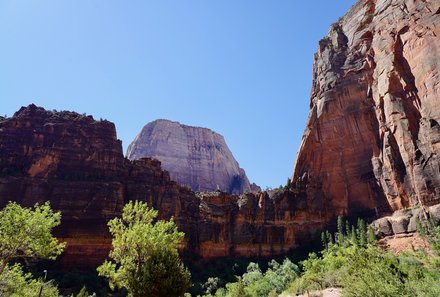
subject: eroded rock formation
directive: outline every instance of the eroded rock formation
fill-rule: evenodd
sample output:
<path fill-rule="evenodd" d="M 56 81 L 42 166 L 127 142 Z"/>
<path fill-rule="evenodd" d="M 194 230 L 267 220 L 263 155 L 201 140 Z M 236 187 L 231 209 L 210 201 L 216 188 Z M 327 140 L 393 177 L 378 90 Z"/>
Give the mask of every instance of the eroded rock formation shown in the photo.
<path fill-rule="evenodd" d="M 303 186 L 309 200 L 319 197 L 330 207 L 350 214 L 374 210 L 378 213 L 399 209 L 417 204 L 428 205 L 440 203 L 440 2 L 415 0 L 410 1 L 396 0 L 360 0 L 347 14 L 331 27 L 327 38 L 320 41 L 318 51 L 315 56 L 309 118 L 296 161 L 292 181 Z"/>
<path fill-rule="evenodd" d="M 34 105 L 22 108 L 10 118 L 0 120 L 0 209 L 9 201 L 15 201 L 25 206 L 31 206 L 38 202 L 50 201 L 53 208 L 62 212 L 62 222 L 55 234 L 68 244 L 61 260 L 68 266 L 93 266 L 102 262 L 110 249 L 110 238 L 106 225 L 108 220 L 121 214 L 123 205 L 130 200 L 146 201 L 149 205 L 159 210 L 159 217 L 167 219 L 173 216 L 180 230 L 186 234 L 183 251 L 206 258 L 229 256 L 269 256 L 284 253 L 306 240 L 325 224 L 330 215 L 318 206 L 308 205 L 306 200 L 295 198 L 294 192 L 286 190 L 271 194 L 263 193 L 239 196 L 218 192 L 196 194 L 190 190 L 170 180 L 168 172 L 162 170 L 159 161 L 147 158 L 131 161 L 123 157 L 121 141 L 117 140 L 114 124 L 107 121 L 96 121 L 90 116 L 85 116 L 72 112 L 50 112 Z M 303 224 L 308 220 L 308 225 Z"/>
<path fill-rule="evenodd" d="M 0 118 L 0 208 L 11 199 L 27 206 L 49 200 L 54 208 L 62 212 L 62 223 L 56 234 L 69 244 L 63 258 L 65 263 L 75 265 L 96 265 L 103 260 L 110 248 L 110 240 L 106 225 L 109 219 L 120 214 L 123 206 L 128 200 L 141 200 L 158 209 L 161 218 L 174 217 L 179 227 L 186 235 L 183 250 L 205 258 L 227 256 L 270 256 L 283 253 L 307 240 L 337 215 L 367 213 L 380 214 L 419 204 L 437 216 L 438 208 L 431 205 L 440 203 L 440 170 L 439 166 L 440 140 L 440 5 L 439 1 L 361 0 L 337 23 L 332 26 L 328 37 L 320 42 L 315 61 L 310 115 L 296 162 L 291 188 L 267 193 L 253 193 L 237 196 L 218 192 L 197 194 L 171 180 L 168 173 L 162 170 L 159 161 L 148 159 L 131 161 L 123 157 L 121 142 L 117 139 L 114 125 L 107 121 L 95 121 L 90 117 L 71 112 L 50 112 L 33 105 L 20 109 L 12 118 Z M 415 219 L 421 213 L 398 214 L 378 222 L 384 233 L 398 233 L 413 230 Z"/>
<path fill-rule="evenodd" d="M 147 157 L 158 159 L 162 163 L 162 167 L 170 173 L 171 178 L 181 184 L 191 187 L 193 191 L 213 191 L 217 190 L 237 194 L 251 191 L 251 186 L 245 172 L 234 158 L 225 141 L 223 136 L 209 129 L 189 126 L 167 120 L 156 120 L 144 126 L 142 130 L 128 147 L 127 158 L 131 160 Z"/>
<path fill-rule="evenodd" d="M 53 208 L 62 212 L 62 224 L 56 231 L 56 235 L 69 244 L 63 256 L 66 263 L 93 265 L 100 262 L 108 253 L 110 246 L 110 240 L 106 224 L 109 219 L 121 214 L 123 205 L 129 200 L 141 200 L 160 210 L 160 216 L 164 218 L 175 216 L 181 230 L 186 233 L 188 242 L 196 244 L 197 240 L 191 236 L 197 236 L 198 202 L 193 193 L 171 181 L 168 174 L 160 169 L 160 161 L 147 159 L 131 162 L 123 157 L 121 142 L 117 138 L 114 124 L 107 121 L 96 121 L 90 116 L 85 116 L 72 112 L 50 112 L 34 105 L 22 108 L 10 118 L 0 121 L 0 208 L 10 201 L 15 201 L 25 206 L 31 206 L 38 202 L 50 201 Z"/>

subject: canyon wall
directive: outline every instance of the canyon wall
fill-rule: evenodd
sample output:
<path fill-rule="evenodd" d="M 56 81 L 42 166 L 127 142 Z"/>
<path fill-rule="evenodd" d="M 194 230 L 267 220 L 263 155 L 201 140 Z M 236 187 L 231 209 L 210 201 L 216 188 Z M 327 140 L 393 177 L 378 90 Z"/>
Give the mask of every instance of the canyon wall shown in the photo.
<path fill-rule="evenodd" d="M 22 108 L 10 118 L 0 118 L 0 209 L 9 201 L 15 201 L 26 207 L 49 200 L 55 210 L 61 211 L 62 223 L 55 231 L 56 236 L 67 243 L 67 247 L 60 260 L 69 267 L 94 266 L 103 261 L 111 247 L 111 239 L 107 229 L 108 220 L 121 214 L 123 205 L 130 200 L 146 201 L 148 205 L 158 210 L 160 219 L 174 218 L 180 230 L 185 233 L 185 241 L 182 247 L 182 252 L 192 257 L 207 259 L 215 257 L 252 256 L 271 256 L 284 253 L 299 243 L 307 240 L 326 223 L 330 215 L 300 199 L 294 199 L 295 194 L 287 189 L 272 193 L 247 194 L 238 196 L 220 192 L 202 193 L 197 194 L 171 180 L 168 172 L 162 170 L 159 161 L 147 158 L 131 161 L 123 157 L 121 142 L 117 138 L 114 124 L 107 121 L 95 121 L 92 117 L 70 112 L 53 112 L 34 105 Z M 313 214 L 307 213 L 314 208 Z"/>
<path fill-rule="evenodd" d="M 110 239 L 106 225 L 108 220 L 120 214 L 125 203 L 130 200 L 140 200 L 159 210 L 160 219 L 174 217 L 179 227 L 186 235 L 181 251 L 203 258 L 245 256 L 272 256 L 285 253 L 290 249 L 305 243 L 339 214 L 380 216 L 408 206 L 421 205 L 437 212 L 432 205 L 440 203 L 440 170 L 439 166 L 440 140 L 440 5 L 439 1 L 361 0 L 339 21 L 331 26 L 328 37 L 320 41 L 314 64 L 310 115 L 295 165 L 291 186 L 267 193 L 249 193 L 239 196 L 219 192 L 195 193 L 173 181 L 157 160 L 142 158 L 133 162 L 123 157 L 121 142 L 117 139 L 114 124 L 71 112 L 50 112 L 34 105 L 22 108 L 10 118 L 0 118 L 0 208 L 12 200 L 26 206 L 49 200 L 53 208 L 62 212 L 62 222 L 55 234 L 69 244 L 61 260 L 67 265 L 94 266 L 104 259 L 110 248 Z"/>
<path fill-rule="evenodd" d="M 212 191 L 219 190 L 231 193 L 238 194 L 251 191 L 251 186 L 245 173 L 233 156 L 227 145 L 223 136 L 207 128 L 189 126 L 167 120 L 156 120 L 146 125 L 129 146 L 126 154 L 128 159 L 133 160 L 145 157 L 150 157 L 161 161 L 162 167 L 170 173 L 171 178 L 180 184 L 189 186 L 194 191 Z"/>
<path fill-rule="evenodd" d="M 296 161 L 292 178 L 294 184 L 304 185 L 304 191 L 310 200 L 319 197 L 331 207 L 350 214 L 371 212 L 384 213 L 415 205 L 432 205 L 440 202 L 440 2 L 416 0 L 409 1 L 397 0 L 360 0 L 349 12 L 330 28 L 328 36 L 319 42 L 319 48 L 315 56 L 309 118 Z"/>

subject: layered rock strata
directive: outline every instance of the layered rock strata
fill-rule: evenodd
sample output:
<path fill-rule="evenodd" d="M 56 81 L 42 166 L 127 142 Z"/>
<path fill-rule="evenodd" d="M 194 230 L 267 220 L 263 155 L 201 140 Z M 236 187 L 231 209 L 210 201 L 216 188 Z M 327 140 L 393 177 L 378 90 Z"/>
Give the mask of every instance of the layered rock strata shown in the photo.
<path fill-rule="evenodd" d="M 10 201 L 15 201 L 25 206 L 29 206 L 49 200 L 53 208 L 62 212 L 62 224 L 56 231 L 56 235 L 69 243 L 63 257 L 66 264 L 95 264 L 104 259 L 110 248 L 110 239 L 107 229 L 107 221 L 121 213 L 124 204 L 130 200 L 142 200 L 160 211 L 160 217 L 165 218 L 175 216 L 181 230 L 187 234 L 187 241 L 196 244 L 198 212 L 198 202 L 193 193 L 170 180 L 168 173 L 161 170 L 160 161 L 147 159 L 131 162 L 123 157 L 121 142 L 117 138 L 114 124 L 107 121 L 96 121 L 90 116 L 85 116 L 72 112 L 53 112 L 32 105 L 22 108 L 10 118 L 0 121 L 0 208 Z"/>
<path fill-rule="evenodd" d="M 126 154 L 128 159 L 133 160 L 145 157 L 150 157 L 160 160 L 163 168 L 169 172 L 172 179 L 183 185 L 189 186 L 194 191 L 213 191 L 217 190 L 237 194 L 251 191 L 251 186 L 245 173 L 233 156 L 227 145 L 223 136 L 209 129 L 184 125 L 168 120 L 156 120 L 146 125 L 129 146 Z"/>
<path fill-rule="evenodd" d="M 159 161 L 147 158 L 131 161 L 123 157 L 121 142 L 117 139 L 114 124 L 107 121 L 96 121 L 90 116 L 85 116 L 72 112 L 50 112 L 34 105 L 22 108 L 10 118 L 0 120 L 0 209 L 9 201 L 15 201 L 25 206 L 50 201 L 53 208 L 62 213 L 62 223 L 56 230 L 56 235 L 68 244 L 61 260 L 68 266 L 93 266 L 99 264 L 107 256 L 111 242 L 107 227 L 108 220 L 121 214 L 123 205 L 130 200 L 144 201 L 159 211 L 159 217 L 165 219 L 174 218 L 179 228 L 186 235 L 182 251 L 204 258 L 242 256 L 271 256 L 285 252 L 310 238 L 329 218 L 329 214 L 303 200 L 294 198 L 295 194 L 287 190 L 271 193 L 247 194 L 241 197 L 220 192 L 197 194 L 171 180 L 168 173 L 162 170 Z"/>
<path fill-rule="evenodd" d="M 309 200 L 320 199 L 330 208 L 351 214 L 371 212 L 378 214 L 416 205 L 432 205 L 440 202 L 440 1 L 360 0 L 349 12 L 330 28 L 328 36 L 320 41 L 318 51 L 315 56 L 309 118 L 296 161 L 292 178 L 293 183 L 302 186 Z"/>
<path fill-rule="evenodd" d="M 328 37 L 321 41 L 315 59 L 310 115 L 296 162 L 290 188 L 269 193 L 248 194 L 237 196 L 222 193 L 196 194 L 172 181 L 166 171 L 162 171 L 159 161 L 148 159 L 131 161 L 123 157 L 121 142 L 117 139 L 114 125 L 107 121 L 96 121 L 89 117 L 70 112 L 50 112 L 32 105 L 21 109 L 11 118 L 0 118 L 0 208 L 11 200 L 28 206 L 49 200 L 54 208 L 62 212 L 62 224 L 56 231 L 58 236 L 69 243 L 62 260 L 69 265 L 97 265 L 106 255 L 111 246 L 106 224 L 109 219 L 120 214 L 123 206 L 128 200 L 141 200 L 158 209 L 161 218 L 174 217 L 179 227 L 186 235 L 183 250 L 205 258 L 225 256 L 273 256 L 305 242 L 338 214 L 372 213 L 377 215 L 415 205 L 437 217 L 438 208 L 432 205 L 440 203 L 440 170 L 439 166 L 440 134 L 440 67 L 440 5 L 437 1 L 361 0 L 337 23 L 332 26 Z M 383 220 L 383 231 L 388 226 L 393 234 L 411 231 L 418 213 L 400 212 Z"/>

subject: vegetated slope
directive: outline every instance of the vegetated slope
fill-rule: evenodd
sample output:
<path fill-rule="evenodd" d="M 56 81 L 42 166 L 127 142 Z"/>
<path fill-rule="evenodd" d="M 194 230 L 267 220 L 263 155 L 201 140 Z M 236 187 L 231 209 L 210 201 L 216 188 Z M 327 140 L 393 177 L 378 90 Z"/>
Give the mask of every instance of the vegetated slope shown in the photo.
<path fill-rule="evenodd" d="M 195 191 L 213 191 L 217 190 L 237 194 L 251 191 L 251 186 L 244 170 L 240 167 L 228 147 L 223 136 L 209 129 L 184 125 L 177 122 L 166 120 L 156 120 L 144 126 L 140 132 L 129 146 L 127 152 L 127 158 L 131 160 L 147 157 L 158 159 L 162 163 L 162 167 L 169 172 L 172 179 L 183 185 L 188 185 Z"/>

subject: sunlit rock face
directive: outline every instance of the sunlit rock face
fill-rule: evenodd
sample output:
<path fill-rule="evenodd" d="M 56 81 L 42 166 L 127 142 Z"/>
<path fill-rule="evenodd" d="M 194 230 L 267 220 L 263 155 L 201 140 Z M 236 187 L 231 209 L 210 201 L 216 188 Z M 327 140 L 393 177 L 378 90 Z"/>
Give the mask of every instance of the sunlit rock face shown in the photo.
<path fill-rule="evenodd" d="M 106 224 L 108 220 L 121 214 L 123 205 L 130 200 L 144 201 L 159 211 L 159 217 L 163 219 L 174 217 L 179 229 L 186 234 L 182 251 L 195 255 L 195 259 L 243 256 L 273 256 L 287 253 L 289 249 L 305 244 L 339 214 L 373 213 L 377 215 L 417 204 L 425 205 L 434 218 L 438 219 L 438 207 L 432 205 L 440 203 L 440 171 L 439 167 L 440 119 L 440 5 L 439 1 L 365 0 L 359 2 L 336 24 L 331 27 L 328 37 L 320 42 L 315 58 L 310 115 L 296 162 L 291 187 L 267 193 L 248 193 L 239 196 L 218 192 L 197 194 L 173 181 L 157 160 L 147 158 L 133 161 L 124 158 L 121 143 L 117 138 L 114 124 L 71 112 L 50 112 L 34 105 L 22 108 L 10 118 L 0 117 L 0 208 L 12 200 L 29 207 L 37 202 L 50 201 L 53 208 L 62 212 L 62 222 L 55 234 L 68 244 L 61 260 L 68 266 L 95 266 L 103 261 L 111 247 Z M 419 214 L 415 212 L 409 216 L 399 213 L 379 222 L 381 232 L 398 234 L 413 230 L 415 219 Z M 198 141 L 210 139 L 204 131 Z M 208 153 L 200 152 L 200 160 Z M 221 140 L 212 136 L 212 142 Z M 224 157 L 216 151 L 215 156 Z"/>
<path fill-rule="evenodd" d="M 177 122 L 165 120 L 156 120 L 144 126 L 142 130 L 128 147 L 127 156 L 131 161 L 144 157 L 150 157 L 160 160 L 163 168 L 169 172 L 172 179 L 183 185 L 187 185 L 195 191 L 213 191 L 217 190 L 237 194 L 251 191 L 251 186 L 245 173 L 234 158 L 225 141 L 223 136 L 209 129 L 184 125 Z"/>
<path fill-rule="evenodd" d="M 440 202 L 440 1 L 361 0 L 342 18 L 330 28 L 328 36 L 319 42 L 319 47 L 315 57 L 309 117 L 295 165 L 292 181 L 301 186 L 309 199 L 321 199 L 329 208 L 352 214 L 372 210 L 377 213 L 392 211 L 417 204 L 430 205 Z"/>
<path fill-rule="evenodd" d="M 146 201 L 150 206 L 160 210 L 160 218 L 175 217 L 180 229 L 187 234 L 188 249 L 193 249 L 197 244 L 197 226 L 199 207 L 199 201 L 191 191 L 180 186 L 170 180 L 168 173 L 162 170 L 158 160 L 144 159 L 132 162 L 124 158 L 121 143 L 117 138 L 114 124 L 108 121 L 96 121 L 90 116 L 86 116 L 73 112 L 53 112 L 34 105 L 22 108 L 10 118 L 0 118 L 0 208 L 4 207 L 8 201 L 14 201 L 26 206 L 50 201 L 52 207 L 62 213 L 62 222 L 55 232 L 57 236 L 68 243 L 67 248 L 62 257 L 66 265 L 83 266 L 92 266 L 103 260 L 108 254 L 110 247 L 110 238 L 107 226 L 108 220 L 121 214 L 123 205 L 130 200 Z"/>
<path fill-rule="evenodd" d="M 61 262 L 68 267 L 94 267 L 105 259 L 111 247 L 111 239 L 107 227 L 108 220 L 120 215 L 124 204 L 131 200 L 145 201 L 150 206 L 158 210 L 159 218 L 166 219 L 173 217 L 180 231 L 185 232 L 185 239 L 181 248 L 184 254 L 192 255 L 192 259 L 207 259 L 219 257 L 252 256 L 273 256 L 285 253 L 299 244 L 308 241 L 332 216 L 319 206 L 310 205 L 293 191 L 283 190 L 270 193 L 249 193 L 239 196 L 217 191 L 197 194 L 171 180 L 167 171 L 162 171 L 160 161 L 148 158 L 131 161 L 123 157 L 121 143 L 117 138 L 114 124 L 108 121 L 96 121 L 91 117 L 72 112 L 53 112 L 34 105 L 22 108 L 10 118 L 0 118 L 0 209 L 10 201 L 15 201 L 26 207 L 49 200 L 52 207 L 63 215 L 61 225 L 55 229 L 55 235 L 68 244 L 66 250 L 61 257 Z"/>

